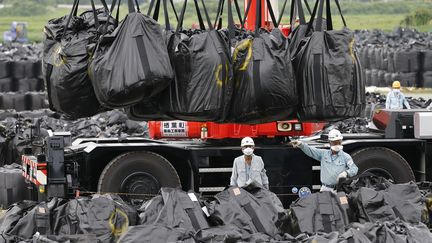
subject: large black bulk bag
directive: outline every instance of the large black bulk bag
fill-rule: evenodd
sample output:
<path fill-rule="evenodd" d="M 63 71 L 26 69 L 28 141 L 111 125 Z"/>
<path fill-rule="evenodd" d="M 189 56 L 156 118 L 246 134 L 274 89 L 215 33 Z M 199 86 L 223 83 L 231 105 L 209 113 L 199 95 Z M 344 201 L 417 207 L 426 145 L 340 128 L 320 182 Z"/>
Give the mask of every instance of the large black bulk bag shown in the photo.
<path fill-rule="evenodd" d="M 231 187 L 215 195 L 215 200 L 210 202 L 207 206 L 210 216 L 209 220 L 217 225 L 232 225 L 232 228 L 237 228 L 244 234 L 253 234 L 259 232 L 274 236 L 278 233 L 278 229 L 273 220 L 273 215 L 267 211 L 266 207 L 259 202 L 254 196 L 242 188 L 235 187 Z"/>
<path fill-rule="evenodd" d="M 127 231 L 129 227 L 137 224 L 138 215 L 136 209 L 126 203 L 117 195 L 104 194 L 104 195 L 95 194 L 90 198 L 82 197 L 70 200 L 66 203 L 56 208 L 52 214 L 51 218 L 53 223 L 52 229 L 52 235 L 64 235 L 70 234 L 72 235 L 85 233 L 95 235 L 98 242 L 104 243 L 117 242 L 118 238 Z"/>
<path fill-rule="evenodd" d="M 385 81 L 385 71 L 381 70 L 378 70 L 378 74 L 377 75 L 378 81 L 377 86 L 380 87 L 384 87 L 386 86 Z"/>
<path fill-rule="evenodd" d="M 423 87 L 428 88 L 432 88 L 432 71 L 427 71 L 429 72 L 424 72 L 423 75 Z"/>
<path fill-rule="evenodd" d="M 18 60 L 10 63 L 10 71 L 11 71 L 10 75 L 14 78 L 18 78 L 32 77 L 33 75 L 33 62 L 29 60 Z"/>
<path fill-rule="evenodd" d="M 416 50 L 399 50 L 395 52 L 394 56 L 394 60 L 395 70 L 398 72 L 416 72 L 418 71 L 420 67 L 419 62 L 419 52 Z"/>
<path fill-rule="evenodd" d="M 10 73 L 10 62 L 7 60 L 0 60 L 0 79 L 3 79 L 9 77 Z"/>
<path fill-rule="evenodd" d="M 38 88 L 39 83 L 37 79 L 33 78 L 22 78 L 24 79 L 19 79 L 17 83 L 17 90 L 21 92 L 34 91 L 36 91 Z"/>
<path fill-rule="evenodd" d="M 120 108 L 135 104 L 144 99 L 156 96 L 170 84 L 174 77 L 173 71 L 171 67 L 167 48 L 164 42 L 163 32 L 160 25 L 153 19 L 139 12 L 135 12 L 134 5 L 131 0 L 129 0 L 129 13 L 112 34 L 100 39 L 99 46 L 94 55 L 89 71 L 97 98 L 104 106 L 112 108 Z M 114 40 L 105 44 L 102 42 L 108 39 Z"/>
<path fill-rule="evenodd" d="M 3 241 L 1 242 L 13 242 L 17 241 L 16 237 L 14 235 L 10 235 L 9 233 L 14 227 L 18 222 L 21 219 L 30 211 L 36 206 L 37 202 L 25 200 L 16 203 L 10 206 L 0 219 L 0 237 Z"/>
<path fill-rule="evenodd" d="M 371 188 L 363 187 L 358 190 L 350 193 L 349 196 L 353 211 L 360 223 L 381 221 L 394 220 L 396 216 L 391 206 L 387 203 L 384 191 L 378 191 Z"/>
<path fill-rule="evenodd" d="M 20 165 L 16 164 L 6 165 L 4 167 L 0 167 L 0 208 L 7 208 L 13 203 L 26 199 L 26 190 L 27 186 L 24 178 L 22 175 L 22 169 Z"/>
<path fill-rule="evenodd" d="M 423 70 L 426 71 L 432 71 L 432 50 L 426 50 L 425 52 L 424 50 L 423 59 Z"/>
<path fill-rule="evenodd" d="M 355 43 L 353 32 L 346 28 L 339 30 L 333 30 L 330 16 L 327 16 L 327 31 L 322 31 L 321 23 L 324 6 L 324 0 L 320 0 L 319 4 L 317 26 L 302 48 L 293 58 L 294 69 L 296 73 L 298 91 L 300 97 L 300 101 L 298 113 L 300 120 L 335 120 L 359 116 L 365 106 L 365 88 L 361 70 L 361 66 L 356 52 Z M 327 0 L 327 13 L 330 13 L 330 7 L 329 0 Z M 339 1 L 335 0 L 339 10 L 340 10 Z M 310 21 L 309 26 L 311 27 L 313 21 Z"/>
<path fill-rule="evenodd" d="M 171 117 L 163 110 L 162 106 L 163 100 L 168 98 L 168 89 L 165 89 L 161 94 L 156 97 L 144 100 L 132 106 L 125 108 L 128 117 L 133 120 L 149 121 L 150 120 L 154 121 L 157 120 L 175 120 L 175 118 Z M 153 15 L 153 19 L 158 20 L 159 16 L 160 5 L 161 1 L 163 3 L 165 26 L 165 36 L 164 41 L 168 46 L 168 41 L 169 37 L 173 34 L 173 30 L 171 28 L 167 3 L 168 0 L 156 0 L 153 4 L 155 7 Z M 149 13 L 153 10 L 150 6 Z M 174 7 L 173 9 L 174 13 L 175 11 Z"/>
<path fill-rule="evenodd" d="M 55 19 L 50 20 L 45 27 L 44 34 L 45 32 L 43 59 L 43 70 L 50 107 L 50 109 L 63 113 L 72 118 L 88 117 L 96 114 L 104 109 L 98 101 L 94 92 L 92 84 L 87 71 L 90 57 L 87 47 L 91 44 L 95 42 L 99 32 L 97 29 L 103 25 L 107 28 L 111 27 L 115 21 L 113 18 L 109 18 L 109 22 L 95 21 L 95 16 L 97 20 L 102 17 L 108 18 L 108 9 L 94 11 L 93 20 L 76 15 L 76 9 L 79 3 L 75 1 L 70 15 Z"/>
<path fill-rule="evenodd" d="M 365 82 L 366 86 L 371 86 L 372 84 L 372 71 L 368 69 L 366 69 L 364 73 L 365 75 Z"/>
<path fill-rule="evenodd" d="M 393 80 L 397 80 L 401 82 L 401 86 L 408 87 L 413 87 L 417 86 L 417 73 L 415 72 L 411 72 L 405 73 L 399 72 L 393 74 L 392 77 Z"/>
<path fill-rule="evenodd" d="M 377 67 L 376 55 L 375 54 L 376 51 L 374 47 L 370 47 L 369 49 L 368 47 L 368 51 L 367 55 L 369 60 L 369 68 L 374 69 L 378 68 Z"/>
<path fill-rule="evenodd" d="M 387 72 L 384 74 L 385 86 L 386 87 L 388 87 L 392 85 L 392 82 L 395 80 L 392 80 L 392 74 Z"/>
<path fill-rule="evenodd" d="M 8 92 L 13 91 L 13 83 L 14 79 L 10 78 L 0 78 L 0 92 Z"/>
<path fill-rule="evenodd" d="M 140 214 L 141 225 L 159 225 L 171 228 L 181 228 L 185 230 L 185 232 L 194 234 L 200 230 L 205 229 L 210 227 L 205 214 L 202 209 L 199 196 L 192 192 L 185 192 L 180 189 L 174 188 L 161 188 L 160 195 L 155 197 L 148 202 L 145 203 L 143 208 L 145 208 L 144 212 Z"/>
<path fill-rule="evenodd" d="M 321 192 L 312 194 L 306 197 L 297 199 L 290 207 L 292 218 L 292 224 L 293 234 L 305 233 L 312 234 L 319 232 L 324 232 L 328 233 L 333 231 L 337 231 L 342 229 L 349 224 L 349 209 L 348 200 L 344 192 L 339 192 L 337 195 L 332 192 Z"/>
<path fill-rule="evenodd" d="M 388 57 L 388 61 L 387 65 L 388 64 L 387 68 L 388 72 L 392 73 L 396 71 L 395 69 L 394 60 L 394 49 L 389 49 L 387 56 L 388 55 L 387 59 Z"/>
<path fill-rule="evenodd" d="M 305 38 L 308 25 L 306 21 L 304 12 L 302 2 L 301 0 L 295 0 L 291 2 L 291 13 L 290 22 L 291 26 L 296 26 L 296 15 L 298 15 L 298 18 L 299 22 L 297 27 L 293 28 L 288 37 L 290 42 L 289 48 L 292 56 L 298 49 L 302 40 Z"/>
<path fill-rule="evenodd" d="M 288 119 L 294 117 L 298 100 L 293 68 L 291 62 L 291 57 L 287 40 L 278 28 L 269 33 L 264 31 L 252 37 L 244 40 L 239 43 L 234 51 L 233 57 L 234 73 L 234 87 L 232 104 L 230 108 L 230 120 L 235 122 L 248 123 L 260 123 Z"/>
<path fill-rule="evenodd" d="M 270 32 L 258 29 L 260 25 L 256 25 L 255 33 L 238 43 L 233 54 L 234 78 L 234 87 L 229 120 L 234 122 L 243 123 L 261 123 L 287 119 L 295 117 L 298 100 L 296 89 L 296 85 L 293 68 L 291 62 L 291 58 L 289 42 L 277 27 Z M 276 26 L 279 26 L 275 19 L 272 19 Z M 258 2 L 258 9 L 260 9 L 260 3 Z"/>
<path fill-rule="evenodd" d="M 182 120 L 203 121 L 223 121 L 231 98 L 232 90 L 231 78 L 232 74 L 230 54 L 230 50 L 218 31 L 214 29 L 212 24 L 209 18 L 204 3 L 202 7 L 205 11 L 205 15 L 209 26 L 208 30 L 204 30 L 204 24 L 200 21 L 201 30 L 189 31 L 180 31 L 182 24 L 186 7 L 187 1 L 185 1 L 177 28 L 176 32 L 170 36 L 168 46 L 173 67 L 176 75 L 175 79 L 168 89 L 167 93 L 162 94 L 167 97 L 163 102 L 163 108 L 168 115 Z M 194 0 L 199 17 L 199 7 Z"/>
<path fill-rule="evenodd" d="M 378 71 L 377 69 L 372 69 L 371 72 L 371 86 L 378 86 L 379 82 Z"/>

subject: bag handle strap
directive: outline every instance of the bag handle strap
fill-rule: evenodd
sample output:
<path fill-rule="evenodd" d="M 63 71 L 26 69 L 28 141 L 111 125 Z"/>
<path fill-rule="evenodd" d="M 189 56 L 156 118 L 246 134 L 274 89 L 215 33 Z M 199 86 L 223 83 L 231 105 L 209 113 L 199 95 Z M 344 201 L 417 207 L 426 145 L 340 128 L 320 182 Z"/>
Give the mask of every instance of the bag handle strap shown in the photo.
<path fill-rule="evenodd" d="M 178 23 L 176 29 L 176 34 L 179 33 L 179 32 L 182 27 L 185 13 L 187 4 L 187 0 L 185 0 L 181 11 Z"/>
<path fill-rule="evenodd" d="M 309 4 L 307 0 L 304 0 L 305 5 L 308 11 L 308 14 L 311 14 L 312 12 Z"/>
<path fill-rule="evenodd" d="M 173 0 L 170 0 L 171 6 L 172 8 L 177 21 L 179 20 L 179 18 L 174 4 Z"/>
<path fill-rule="evenodd" d="M 223 7 L 225 4 L 225 0 L 219 0 L 218 8 L 217 13 L 218 13 L 216 18 L 214 26 L 217 26 L 217 29 L 221 29 L 222 25 L 222 18 L 221 18 L 223 14 Z M 233 1 L 235 6 L 239 21 L 242 27 L 243 25 L 243 19 L 241 14 L 239 5 L 237 0 L 227 0 L 228 2 L 228 9 L 231 9 L 231 13 L 232 13 L 232 1 Z M 233 14 L 231 14 L 233 22 L 234 25 L 235 27 Z M 228 14 L 228 19 L 229 17 L 229 12 Z"/>
<path fill-rule="evenodd" d="M 239 5 L 238 0 L 234 0 L 234 2 L 237 14 L 241 25 L 243 26 L 243 22 L 241 13 Z"/>
<path fill-rule="evenodd" d="M 335 0 L 336 5 L 337 7 L 342 20 L 344 27 L 347 27 L 346 21 L 342 13 L 342 11 L 340 5 L 339 0 Z"/>
<path fill-rule="evenodd" d="M 312 29 L 313 27 L 313 23 L 315 19 L 317 11 L 318 11 L 318 6 L 319 8 L 320 2 L 323 0 L 316 0 L 315 4 L 311 17 L 309 21 L 307 31 L 306 29 L 305 35 L 307 36 Z"/>
<path fill-rule="evenodd" d="M 246 8 L 245 14 L 243 18 L 242 25 L 241 27 L 244 28 L 245 22 L 247 17 L 249 13 L 252 2 L 252 0 L 249 0 Z"/>
<path fill-rule="evenodd" d="M 201 13 L 198 2 L 198 0 L 193 0 L 197 14 L 198 19 L 200 27 L 200 29 L 204 30 L 206 29 L 205 26 Z M 175 33 L 178 34 L 183 25 L 184 18 L 187 6 L 187 0 L 185 0 L 180 17 Z M 203 1 L 202 1 L 205 12 L 206 18 L 210 29 L 213 29 L 207 10 Z"/>
<path fill-rule="evenodd" d="M 208 26 L 211 31 L 212 29 L 213 31 L 214 27 L 211 22 L 206 6 L 204 0 L 201 0 L 201 2 L 203 6 L 202 6 L 204 11 Z"/>
<path fill-rule="evenodd" d="M 228 46 L 231 46 L 231 42 L 235 37 L 235 30 L 234 19 L 232 11 L 232 4 L 231 0 L 227 0 L 228 2 L 228 31 L 229 43 L 230 45 Z"/>
<path fill-rule="evenodd" d="M 318 15 L 316 20 L 316 24 L 315 29 L 317 32 L 321 32 L 323 31 L 322 26 L 323 15 L 324 7 L 325 0 L 319 0 L 320 4 L 319 2 Z"/>
<path fill-rule="evenodd" d="M 291 9 L 290 22 L 291 26 L 294 26 L 295 24 L 296 18 L 298 15 L 301 26 L 302 25 L 307 24 L 303 7 L 302 2 L 301 0 L 294 0 L 292 3 Z M 306 0 L 305 2 L 307 2 Z"/>
<path fill-rule="evenodd" d="M 91 5 L 93 14 L 95 21 L 95 28 L 98 29 L 99 27 L 99 23 L 97 15 L 95 6 L 94 1 L 95 0 L 91 0 Z"/>
<path fill-rule="evenodd" d="M 63 35 L 62 33 L 62 37 L 63 39 L 69 26 L 70 22 L 72 18 L 72 17 L 77 15 L 77 11 L 79 3 L 79 0 L 74 0 L 74 2 L 72 8 L 65 25 L 64 26 Z"/>
<path fill-rule="evenodd" d="M 278 22 L 278 21 L 275 16 L 270 0 L 266 0 L 268 9 L 270 14 L 270 16 L 272 20 L 274 27 L 274 28 L 278 28 L 279 27 Z"/>
<path fill-rule="evenodd" d="M 202 16 L 198 3 L 198 0 L 193 0 L 194 2 L 195 7 L 199 23 L 200 27 L 200 29 L 204 30 L 206 29 L 205 26 Z"/>
<path fill-rule="evenodd" d="M 331 10 L 330 0 L 326 0 L 326 14 L 327 30 L 333 30 L 333 24 Z"/>
<path fill-rule="evenodd" d="M 223 7 L 225 0 L 219 0 L 218 4 L 217 13 L 215 21 L 214 26 L 218 26 L 217 29 L 220 29 L 222 24 L 222 21 L 221 16 L 223 13 Z M 229 1 L 231 0 L 227 0 Z"/>
<path fill-rule="evenodd" d="M 282 6 L 281 13 L 279 15 L 277 23 L 278 27 L 280 24 L 283 16 L 284 10 L 285 12 L 286 5 L 288 0 L 285 0 Z"/>
<path fill-rule="evenodd" d="M 261 17 L 262 19 L 261 11 L 262 13 L 261 8 L 262 8 L 261 4 L 261 1 L 259 0 L 257 1 L 256 2 L 256 15 L 255 32 L 255 36 L 259 36 L 259 30 L 261 27 Z"/>

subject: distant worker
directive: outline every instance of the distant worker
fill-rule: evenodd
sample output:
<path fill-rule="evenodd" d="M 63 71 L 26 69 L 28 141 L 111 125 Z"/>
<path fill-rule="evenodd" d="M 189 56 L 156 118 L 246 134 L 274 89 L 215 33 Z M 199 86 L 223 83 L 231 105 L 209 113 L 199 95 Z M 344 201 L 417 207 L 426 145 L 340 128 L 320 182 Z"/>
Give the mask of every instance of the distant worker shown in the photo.
<path fill-rule="evenodd" d="M 327 191 L 336 192 L 335 189 L 338 183 L 341 178 L 351 177 L 356 175 L 358 171 L 358 168 L 353 161 L 350 155 L 343 151 L 342 141 L 343 137 L 339 130 L 333 129 L 328 133 L 328 138 L 331 148 L 330 150 L 322 149 L 315 148 L 308 145 L 297 140 L 291 142 L 292 145 L 301 149 L 305 154 L 314 159 L 320 161 L 320 177 L 322 185 L 320 191 Z"/>
<path fill-rule="evenodd" d="M 246 137 L 241 140 L 241 148 L 243 155 L 238 157 L 234 160 L 232 172 L 230 185 L 233 186 L 243 187 L 248 185 L 254 182 L 258 183 L 264 187 L 264 188 L 269 189 L 269 183 L 268 178 L 266 174 L 266 170 L 264 168 L 264 163 L 261 157 L 254 154 L 254 149 L 255 145 L 253 139 L 249 137 Z"/>
<path fill-rule="evenodd" d="M 386 109 L 403 109 L 404 105 L 408 109 L 410 109 L 410 106 L 404 95 L 400 90 L 401 85 L 399 81 L 394 81 L 392 85 L 392 91 L 391 91 L 387 94 L 386 103 Z"/>

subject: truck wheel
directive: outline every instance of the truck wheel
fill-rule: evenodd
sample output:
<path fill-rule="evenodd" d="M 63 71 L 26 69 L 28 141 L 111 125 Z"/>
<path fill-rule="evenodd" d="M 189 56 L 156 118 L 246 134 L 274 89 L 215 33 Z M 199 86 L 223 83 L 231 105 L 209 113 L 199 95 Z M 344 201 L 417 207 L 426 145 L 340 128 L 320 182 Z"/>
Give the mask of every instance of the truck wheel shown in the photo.
<path fill-rule="evenodd" d="M 148 199 L 159 192 L 160 187 L 179 187 L 181 184 L 179 177 L 175 169 L 167 159 L 155 153 L 146 151 L 136 151 L 123 154 L 113 159 L 104 169 L 99 179 L 98 186 L 98 192 L 107 193 L 105 192 L 134 194 L 136 195 L 128 195 L 126 194 L 121 197 L 130 202 L 133 199 Z M 140 196 L 135 194 L 147 194 Z"/>
<path fill-rule="evenodd" d="M 400 155 L 394 151 L 390 149 L 382 147 L 372 147 L 359 150 L 351 154 L 354 162 L 358 166 L 359 170 L 358 174 L 365 172 L 370 172 L 388 179 L 392 179 L 396 183 L 403 183 L 411 181 L 415 181 L 415 177 L 413 172 L 411 168 L 405 159 Z"/>

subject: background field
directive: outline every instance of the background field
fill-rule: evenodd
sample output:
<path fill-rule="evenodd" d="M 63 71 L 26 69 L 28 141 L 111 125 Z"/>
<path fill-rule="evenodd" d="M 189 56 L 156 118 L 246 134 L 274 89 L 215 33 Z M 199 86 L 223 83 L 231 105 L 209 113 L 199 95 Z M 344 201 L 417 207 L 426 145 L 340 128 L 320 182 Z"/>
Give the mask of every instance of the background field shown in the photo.
<path fill-rule="evenodd" d="M 422 1 L 355 1 L 343 0 L 341 3 L 348 26 L 352 29 L 381 29 L 385 31 L 390 31 L 399 26 L 415 28 L 426 33 L 432 31 L 432 0 Z M 43 36 L 43 27 L 49 19 L 59 17 L 68 14 L 71 8 L 63 7 L 55 7 L 60 3 L 70 3 L 73 1 L 37 0 L 0 0 L 4 7 L 0 9 L 0 43 L 3 39 L 3 32 L 10 29 L 10 25 L 12 21 L 20 21 L 28 23 L 28 37 L 33 42 L 38 42 L 42 40 Z M 193 1 L 189 1 L 185 22 L 185 26 L 189 26 L 197 22 L 195 10 L 193 6 Z M 214 19 L 217 7 L 217 0 L 205 0 L 206 4 L 212 19 Z M 123 5 L 120 12 L 121 17 L 125 16 L 127 10 L 127 6 Z M 288 23 L 289 13 L 286 9 L 282 23 Z M 145 1 L 140 1 L 143 12 L 146 12 L 148 5 Z M 176 24 L 173 12 L 170 11 L 171 20 L 173 25 Z M 179 12 L 181 8 L 181 2 L 176 0 L 176 8 Z M 336 27 L 341 25 L 340 18 L 334 17 L 336 23 Z M 241 7 L 243 7 L 243 1 L 239 0 Z M 279 0 L 279 5 L 282 6 L 283 1 Z M 82 3 L 86 4 L 88 1 L 83 0 Z M 82 7 L 79 11 L 86 10 Z M 335 14 L 337 8 L 333 8 Z M 314 1 L 309 0 L 310 4 Z"/>

